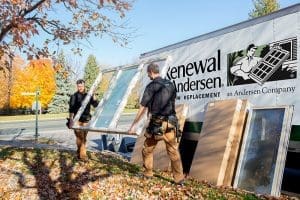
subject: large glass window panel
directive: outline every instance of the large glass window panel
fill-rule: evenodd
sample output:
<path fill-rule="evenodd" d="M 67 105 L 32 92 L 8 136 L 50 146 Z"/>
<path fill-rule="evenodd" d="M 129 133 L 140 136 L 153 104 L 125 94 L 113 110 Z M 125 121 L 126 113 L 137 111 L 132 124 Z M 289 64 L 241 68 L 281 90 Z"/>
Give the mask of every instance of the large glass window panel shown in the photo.
<path fill-rule="evenodd" d="M 123 70 L 122 71 L 116 81 L 115 86 L 110 92 L 110 94 L 108 98 L 104 100 L 103 104 L 102 105 L 102 111 L 101 113 L 96 120 L 94 127 L 97 128 L 99 127 L 104 128 L 108 128 L 115 114 L 115 112 L 119 106 L 119 105 L 123 98 L 131 81 L 137 72 L 139 68 L 135 67 Z"/>
<path fill-rule="evenodd" d="M 167 59 L 163 58 L 164 59 L 154 60 L 146 62 L 142 70 L 141 77 L 137 83 L 135 88 L 133 90 L 130 97 L 128 98 L 134 98 L 138 100 L 137 104 L 139 104 L 143 94 L 145 88 L 147 84 L 149 84 L 151 81 L 148 76 L 147 72 L 147 68 L 148 64 L 153 63 L 157 64 L 159 67 L 161 76 L 164 77 L 165 72 L 166 72 L 168 67 L 167 63 Z M 120 129 L 128 130 L 133 122 L 135 115 L 130 115 L 122 113 L 124 114 L 120 116 L 120 122 L 116 125 Z M 142 120 L 140 120 L 137 130 L 137 133 L 140 134 L 143 129 L 144 124 L 146 119 L 144 116 Z"/>
<path fill-rule="evenodd" d="M 283 173 L 283 169 L 287 147 L 288 138 L 290 133 L 290 129 L 291 115 L 289 111 L 286 107 L 278 107 L 280 108 L 254 109 L 250 113 L 242 148 L 235 183 L 236 187 L 262 194 L 266 194 L 279 195 L 280 188 L 280 184 L 278 184 L 278 179 L 280 182 Z"/>
<path fill-rule="evenodd" d="M 111 80 L 116 73 L 116 72 L 114 69 L 113 71 L 103 72 L 102 80 L 101 81 L 95 93 L 97 94 L 97 98 L 100 100 L 102 99 L 106 91 L 108 91 L 111 81 Z"/>
<path fill-rule="evenodd" d="M 137 90 L 134 97 L 136 98 L 137 94 L 136 93 L 141 94 L 145 86 L 143 81 L 149 79 L 146 77 L 148 73 L 143 73 L 149 63 L 152 62 L 157 63 L 159 66 L 164 75 L 168 67 L 167 63 L 168 58 L 160 58 L 152 60 L 142 61 L 140 65 L 132 65 L 124 66 L 108 70 L 106 73 L 111 72 L 109 79 L 110 79 L 108 90 L 106 86 L 104 94 L 99 94 L 103 97 L 100 102 L 96 109 L 88 126 L 77 126 L 72 128 L 79 129 L 90 130 L 104 133 L 117 134 L 127 134 L 127 131 L 132 123 L 135 116 L 131 115 L 129 120 L 127 115 L 125 120 L 120 119 L 122 112 L 125 107 L 128 100 L 133 91 L 134 87 L 138 85 L 139 89 L 135 88 Z M 142 129 L 144 120 L 141 120 L 138 126 L 137 135 Z M 94 86 L 95 84 L 99 85 L 99 81 L 97 81 L 92 85 Z M 99 86 L 101 87 L 102 81 Z M 119 119 L 121 122 L 119 124 Z"/>
<path fill-rule="evenodd" d="M 85 97 L 82 103 L 81 102 L 81 106 L 77 112 L 73 120 L 74 120 L 74 124 L 76 124 L 72 127 L 74 128 L 78 128 L 79 127 L 78 122 L 79 119 L 86 108 L 87 104 L 89 103 L 92 96 L 96 91 L 99 84 L 101 83 L 102 79 L 103 73 L 100 72 L 96 78 L 95 82 L 94 82 L 89 91 Z"/>

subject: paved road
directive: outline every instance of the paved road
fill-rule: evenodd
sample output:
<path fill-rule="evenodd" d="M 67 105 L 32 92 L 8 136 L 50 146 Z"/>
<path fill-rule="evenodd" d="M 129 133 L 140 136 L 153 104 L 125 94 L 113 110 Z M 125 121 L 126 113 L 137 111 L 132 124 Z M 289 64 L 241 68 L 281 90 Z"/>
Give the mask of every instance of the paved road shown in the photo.
<path fill-rule="evenodd" d="M 16 128 L 23 129 L 22 133 L 35 133 L 35 121 L 13 121 L 11 122 L 0 122 L 0 129 L 14 129 Z M 39 120 L 38 123 L 38 129 L 41 131 L 50 131 L 63 130 L 67 130 L 66 125 L 65 127 L 66 120 L 64 119 L 60 119 L 56 120 Z"/>
<path fill-rule="evenodd" d="M 45 143 L 57 144 L 57 148 L 75 149 L 76 146 L 75 142 L 75 138 L 72 130 L 67 129 L 66 124 L 65 126 L 66 120 L 64 119 L 58 119 L 56 120 L 40 120 L 38 128 L 39 139 Z M 15 121 L 13 122 L 0 122 L 0 145 L 30 146 L 31 146 L 35 138 L 35 121 Z M 88 141 L 87 145 L 89 150 L 100 150 L 104 147 L 102 145 L 101 134 L 97 132 L 89 132 L 88 137 Z M 123 127 L 129 127 L 135 115 L 129 115 L 122 115 L 120 119 L 120 124 Z M 122 138 L 122 136 L 114 135 L 116 139 L 120 141 Z"/>
<path fill-rule="evenodd" d="M 39 131 L 60 131 L 67 130 L 65 123 L 66 123 L 66 119 L 56 119 L 52 120 L 39 120 L 38 123 L 38 127 Z M 31 121 L 20 121 L 4 122 L 0 122 L 0 129 L 14 129 L 16 128 L 23 129 L 23 133 L 34 133 L 35 131 L 35 120 Z M 134 115 L 132 114 L 129 114 L 121 116 L 119 124 L 122 125 L 127 125 L 131 123 L 133 119 Z"/>

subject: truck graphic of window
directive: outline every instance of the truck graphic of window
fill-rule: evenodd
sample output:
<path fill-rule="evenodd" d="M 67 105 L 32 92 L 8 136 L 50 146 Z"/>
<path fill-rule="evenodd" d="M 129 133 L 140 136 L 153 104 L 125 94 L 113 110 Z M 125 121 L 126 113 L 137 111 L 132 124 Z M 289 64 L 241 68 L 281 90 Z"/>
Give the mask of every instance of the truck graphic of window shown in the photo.
<path fill-rule="evenodd" d="M 290 55 L 289 51 L 284 50 L 279 46 L 275 46 L 275 47 L 270 49 L 270 50 L 264 57 L 250 72 L 249 77 L 261 85 L 271 77 L 273 73 L 277 71 L 277 70 L 282 64 L 282 63 L 290 57 Z"/>
<path fill-rule="evenodd" d="M 284 50 L 289 51 L 290 53 L 289 57 L 282 63 L 282 65 L 281 69 L 287 72 L 289 72 L 289 74 L 287 73 L 285 78 L 296 78 L 297 70 L 297 38 L 295 37 L 291 38 L 290 38 L 270 43 L 270 47 L 272 48 L 276 46 L 278 46 Z"/>
<path fill-rule="evenodd" d="M 270 48 L 272 48 L 278 46 L 284 50 L 289 51 L 290 53 L 289 57 L 284 61 L 283 65 L 285 65 L 296 64 L 297 56 L 297 39 L 295 36 L 294 38 L 290 38 L 283 40 L 278 41 L 271 43 L 270 44 Z"/>

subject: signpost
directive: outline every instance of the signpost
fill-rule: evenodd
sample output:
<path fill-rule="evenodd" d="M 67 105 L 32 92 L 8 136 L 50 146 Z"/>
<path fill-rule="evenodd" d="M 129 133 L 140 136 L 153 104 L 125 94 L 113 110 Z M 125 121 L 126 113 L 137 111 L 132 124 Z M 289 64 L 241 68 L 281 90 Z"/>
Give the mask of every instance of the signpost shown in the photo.
<path fill-rule="evenodd" d="M 35 96 L 35 113 L 36 117 L 35 124 L 35 139 L 37 142 L 38 138 L 38 119 L 39 103 L 38 98 L 40 94 L 40 92 L 39 87 L 38 89 L 37 87 L 35 92 L 22 92 L 21 95 L 26 96 Z"/>

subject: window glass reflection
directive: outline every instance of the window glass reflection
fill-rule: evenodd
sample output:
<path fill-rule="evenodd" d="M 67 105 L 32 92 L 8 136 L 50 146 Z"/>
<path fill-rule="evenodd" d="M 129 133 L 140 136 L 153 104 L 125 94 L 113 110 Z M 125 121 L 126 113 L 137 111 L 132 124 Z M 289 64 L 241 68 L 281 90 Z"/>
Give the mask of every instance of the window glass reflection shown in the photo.
<path fill-rule="evenodd" d="M 95 127 L 108 128 L 113 118 L 118 107 L 122 100 L 131 81 L 138 70 L 137 68 L 132 68 L 122 71 L 122 72 L 119 78 L 116 80 L 115 87 L 112 89 L 111 94 L 103 103 L 102 108 L 103 106 L 103 109 L 100 115 L 97 119 L 95 126 Z"/>
<path fill-rule="evenodd" d="M 249 132 L 246 141 L 245 149 L 244 153 L 244 157 L 241 164 L 241 169 L 238 181 L 238 187 L 251 191 L 262 194 L 271 194 L 272 185 L 276 163 L 277 158 L 277 154 L 279 147 L 280 138 L 282 130 L 285 108 L 277 108 L 275 109 L 261 109 L 253 110 L 252 115 L 250 122 Z"/>

